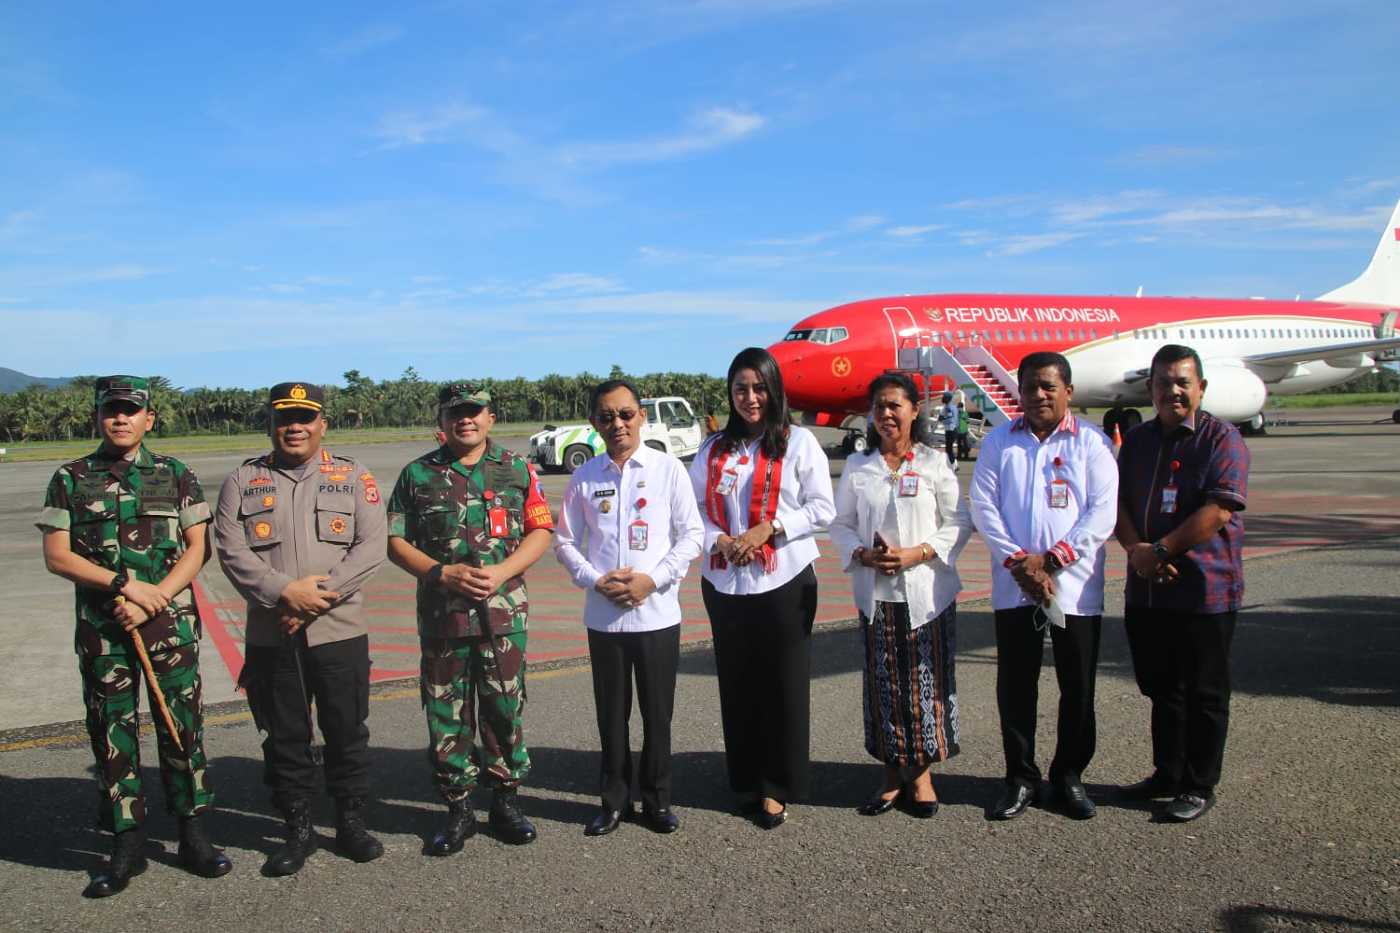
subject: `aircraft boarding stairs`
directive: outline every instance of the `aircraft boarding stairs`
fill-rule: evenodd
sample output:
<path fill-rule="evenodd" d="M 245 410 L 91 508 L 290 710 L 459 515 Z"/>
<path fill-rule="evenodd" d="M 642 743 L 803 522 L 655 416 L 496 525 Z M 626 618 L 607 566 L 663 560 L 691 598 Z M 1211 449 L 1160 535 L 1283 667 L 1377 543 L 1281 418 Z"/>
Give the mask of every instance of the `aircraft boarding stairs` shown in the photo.
<path fill-rule="evenodd" d="M 980 344 L 961 345 L 951 349 L 933 341 L 928 334 L 921 333 L 902 338 L 897 355 L 898 371 L 921 377 L 925 395 L 924 399 L 925 411 L 936 416 L 937 407 L 933 398 L 941 391 L 931 388 L 941 377 L 952 384 L 953 389 L 961 389 L 969 402 L 983 414 L 985 430 L 1013 420 L 1022 414 L 1016 377 L 1004 367 L 989 348 Z"/>

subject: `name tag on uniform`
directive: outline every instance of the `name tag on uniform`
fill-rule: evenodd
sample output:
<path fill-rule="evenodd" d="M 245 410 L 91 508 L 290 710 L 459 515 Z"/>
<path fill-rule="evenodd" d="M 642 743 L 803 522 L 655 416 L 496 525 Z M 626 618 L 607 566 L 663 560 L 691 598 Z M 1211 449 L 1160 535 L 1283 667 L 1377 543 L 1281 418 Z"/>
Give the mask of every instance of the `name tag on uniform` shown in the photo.
<path fill-rule="evenodd" d="M 648 546 L 648 526 L 645 521 L 638 519 L 628 525 L 628 542 L 629 550 L 644 551 Z"/>
<path fill-rule="evenodd" d="M 506 537 L 508 533 L 507 510 L 501 507 L 495 507 L 487 510 L 489 533 L 491 537 L 499 538 Z"/>
<path fill-rule="evenodd" d="M 919 477 L 917 473 L 907 472 L 900 476 L 898 494 L 901 497 L 912 497 L 918 495 L 919 483 Z"/>
<path fill-rule="evenodd" d="M 1177 507 L 1177 501 L 1178 489 L 1174 484 L 1163 487 L 1162 491 L 1161 506 L 1160 513 L 1167 514 L 1174 514 Z"/>
<path fill-rule="evenodd" d="M 738 476 L 737 472 L 731 469 L 726 469 L 722 473 L 716 485 L 715 491 L 718 495 L 723 496 L 730 494 L 733 490 L 737 482 Z"/>
<path fill-rule="evenodd" d="M 1063 479 L 1055 479 L 1049 485 L 1049 507 L 1054 508 L 1067 508 L 1069 504 L 1069 483 Z"/>
<path fill-rule="evenodd" d="M 616 493 L 616 489 L 611 487 L 597 488 L 592 492 L 592 497 L 596 499 L 614 496 Z"/>

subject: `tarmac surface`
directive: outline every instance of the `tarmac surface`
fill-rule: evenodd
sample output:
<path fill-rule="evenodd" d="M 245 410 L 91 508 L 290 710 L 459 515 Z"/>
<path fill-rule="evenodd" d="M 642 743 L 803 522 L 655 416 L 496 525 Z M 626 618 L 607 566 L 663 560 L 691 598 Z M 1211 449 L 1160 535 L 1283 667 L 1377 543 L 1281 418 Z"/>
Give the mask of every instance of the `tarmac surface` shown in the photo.
<path fill-rule="evenodd" d="M 963 752 L 934 771 L 943 810 L 927 823 L 896 812 L 868 820 L 853 811 L 880 779 L 861 744 L 860 660 L 847 581 L 825 556 L 813 676 L 813 794 L 781 829 L 767 833 L 733 813 L 725 782 L 713 664 L 694 571 L 686 588 L 687 621 L 674 727 L 677 834 L 663 838 L 632 824 L 601 840 L 581 836 L 596 807 L 597 740 L 577 595 L 549 556 L 531 572 L 531 665 L 526 731 L 535 765 L 521 797 L 542 836 L 532 847 L 510 848 L 484 832 L 449 860 L 420 855 L 443 813 L 429 780 L 418 690 L 409 579 L 389 565 L 371 583 L 377 685 L 370 721 L 376 799 L 370 822 L 388 850 L 376 864 L 356 865 L 325 848 L 293 879 L 263 879 L 257 869 L 278 843 L 280 825 L 261 785 L 259 738 L 230 679 L 241 661 L 240 608 L 215 565 L 201 575 L 205 603 L 218 617 L 204 642 L 208 750 L 220 811 L 209 819 L 211 834 L 236 862 L 231 876 L 210 882 L 178 868 L 174 820 L 161 811 L 158 773 L 149 766 L 151 869 L 118 898 L 93 903 L 77 897 L 110 845 L 92 826 L 91 755 L 81 729 L 69 585 L 45 573 L 32 520 L 54 464 L 0 464 L 0 591 L 9 595 L 11 625 L 0 627 L 7 672 L 0 702 L 0 899 L 9 929 L 365 929 L 640 929 L 1261 930 L 1400 930 L 1400 587 L 1394 571 L 1400 552 L 1400 429 L 1368 410 L 1306 415 L 1255 440 L 1247 529 L 1247 603 L 1236 637 L 1234 714 L 1219 805 L 1187 827 L 1155 823 L 1149 810 L 1114 803 L 1110 786 L 1137 780 L 1150 770 L 1146 701 L 1136 692 L 1121 626 L 1121 585 L 1111 579 L 1098 686 L 1099 751 L 1086 777 L 1101 814 L 1084 824 L 1038 809 L 1009 824 L 984 820 L 1003 773 L 994 694 L 995 655 L 984 552 L 976 538 L 963 557 L 957 662 Z M 346 449 L 373 469 L 385 489 L 423 444 Z M 1042 674 L 1041 764 L 1053 749 L 1056 687 L 1050 664 Z M 241 457 L 191 459 L 210 496 Z M 325 843 L 333 832 L 329 800 L 317 812 Z M 564 477 L 544 481 L 556 507 Z M 147 731 L 142 748 L 152 764 L 155 749 Z M 1109 561 L 1121 579 L 1119 551 Z"/>

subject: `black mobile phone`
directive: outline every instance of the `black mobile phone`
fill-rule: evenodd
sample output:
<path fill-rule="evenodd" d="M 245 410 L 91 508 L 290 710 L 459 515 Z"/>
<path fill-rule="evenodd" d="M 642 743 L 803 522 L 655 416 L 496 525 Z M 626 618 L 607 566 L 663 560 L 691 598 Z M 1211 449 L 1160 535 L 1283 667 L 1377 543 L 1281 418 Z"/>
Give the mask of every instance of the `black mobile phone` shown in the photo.
<path fill-rule="evenodd" d="M 888 544 L 886 543 L 881 534 L 877 530 L 873 537 L 873 550 L 877 553 L 886 553 L 889 549 Z"/>

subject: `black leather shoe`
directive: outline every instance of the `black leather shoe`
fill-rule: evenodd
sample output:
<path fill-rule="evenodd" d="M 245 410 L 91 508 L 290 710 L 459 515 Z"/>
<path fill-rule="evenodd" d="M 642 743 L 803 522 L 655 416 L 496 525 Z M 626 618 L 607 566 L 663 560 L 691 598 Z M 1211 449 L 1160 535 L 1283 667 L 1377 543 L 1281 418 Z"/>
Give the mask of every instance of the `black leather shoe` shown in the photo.
<path fill-rule="evenodd" d="M 1165 806 L 1161 812 L 1162 818 L 1171 822 L 1186 823 L 1199 818 L 1213 806 L 1215 801 L 1214 795 L 1203 797 L 1195 794 L 1183 793 L 1178 795 Z"/>
<path fill-rule="evenodd" d="M 193 873 L 206 878 L 215 878 L 223 876 L 233 869 L 232 862 L 224 853 L 211 845 L 204 834 L 200 815 L 180 818 L 180 839 L 178 854 L 181 863 Z"/>
<path fill-rule="evenodd" d="M 1051 790 L 1051 802 L 1055 809 L 1076 820 L 1086 820 L 1096 816 L 1096 804 L 1089 798 L 1081 781 L 1068 781 L 1054 784 Z"/>
<path fill-rule="evenodd" d="M 117 834 L 114 839 L 113 851 L 106 870 L 94 877 L 82 894 L 89 898 L 104 898 L 117 894 L 126 889 L 130 879 L 144 872 L 148 865 L 146 857 L 142 854 L 145 838 L 144 830 L 137 828 Z"/>
<path fill-rule="evenodd" d="M 448 802 L 448 816 L 444 828 L 433 836 L 425 848 L 425 853 L 431 856 L 444 857 L 459 852 L 463 848 L 465 840 L 475 834 L 477 830 L 475 815 L 468 800 Z"/>
<path fill-rule="evenodd" d="M 265 875 L 276 877 L 293 875 L 302 868 L 306 860 L 318 847 L 317 837 L 311 824 L 308 800 L 298 800 L 286 804 L 283 812 L 286 823 L 286 842 L 268 860 L 262 869 Z"/>
<path fill-rule="evenodd" d="M 591 837 L 608 835 L 617 829 L 624 816 L 622 811 L 609 809 L 605 807 L 595 816 L 585 828 L 584 834 Z"/>
<path fill-rule="evenodd" d="M 770 813 L 761 807 L 757 815 L 757 822 L 760 827 L 766 830 L 771 830 L 777 828 L 786 822 L 788 814 L 788 807 L 784 804 L 781 810 L 776 813 Z"/>
<path fill-rule="evenodd" d="M 1021 784 L 1010 784 L 989 815 L 991 819 L 1004 821 L 1013 819 L 1019 816 L 1029 807 L 1036 802 L 1037 796 L 1035 789 Z"/>
<path fill-rule="evenodd" d="M 868 817 L 881 815 L 893 809 L 900 800 L 903 794 L 902 790 L 889 797 L 882 796 L 886 791 L 877 792 L 857 807 L 857 813 Z"/>
<path fill-rule="evenodd" d="M 642 813 L 642 822 L 655 833 L 662 834 L 668 834 L 676 832 L 679 828 L 680 822 L 676 814 L 668 807 L 653 809 L 644 807 Z"/>
<path fill-rule="evenodd" d="M 1176 784 L 1164 778 L 1160 773 L 1155 771 L 1149 777 L 1130 785 L 1118 787 L 1118 796 L 1123 799 L 1137 801 L 1146 801 L 1171 798 L 1177 795 L 1178 789 Z"/>
<path fill-rule="evenodd" d="M 537 837 L 536 829 L 529 819 L 522 813 L 519 807 L 515 788 L 496 788 L 489 815 L 489 822 L 497 837 L 510 844 L 521 845 L 533 842 Z"/>
<path fill-rule="evenodd" d="M 337 799 L 336 849 L 354 861 L 360 863 L 372 861 L 383 855 L 384 850 L 382 844 L 368 832 L 365 822 L 365 799 L 356 797 Z"/>
<path fill-rule="evenodd" d="M 926 801 L 921 801 L 914 799 L 911 794 L 905 802 L 905 808 L 910 815 L 920 819 L 930 819 L 938 813 L 940 806 L 938 800 Z"/>

